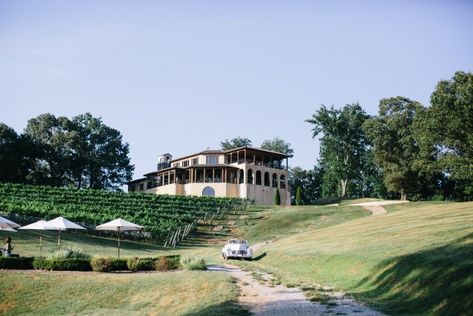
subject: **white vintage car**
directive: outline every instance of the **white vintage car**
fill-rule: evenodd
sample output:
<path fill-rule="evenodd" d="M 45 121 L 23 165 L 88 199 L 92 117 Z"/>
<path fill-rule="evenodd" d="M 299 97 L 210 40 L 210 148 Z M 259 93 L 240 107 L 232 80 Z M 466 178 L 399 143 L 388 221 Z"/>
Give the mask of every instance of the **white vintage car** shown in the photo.
<path fill-rule="evenodd" d="M 252 249 L 251 249 L 247 240 L 229 239 L 225 245 L 222 250 L 222 255 L 224 259 L 235 258 L 237 258 L 251 260 L 253 253 Z"/>

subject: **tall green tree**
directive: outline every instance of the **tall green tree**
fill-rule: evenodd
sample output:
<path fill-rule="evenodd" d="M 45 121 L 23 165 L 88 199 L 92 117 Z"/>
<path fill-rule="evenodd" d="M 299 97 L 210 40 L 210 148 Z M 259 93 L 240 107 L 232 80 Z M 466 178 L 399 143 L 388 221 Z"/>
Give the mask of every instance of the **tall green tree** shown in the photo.
<path fill-rule="evenodd" d="M 69 184 L 70 180 L 70 164 L 74 154 L 72 144 L 76 141 L 77 135 L 73 132 L 72 123 L 67 117 L 56 117 L 49 113 L 39 115 L 39 116 L 28 121 L 27 126 L 24 132 L 33 142 L 39 153 L 31 177 L 33 183 L 57 186 L 65 186 Z"/>
<path fill-rule="evenodd" d="M 274 137 L 276 138 L 265 140 L 264 140 L 261 146 L 261 149 L 269 150 L 278 152 L 283 153 L 287 155 L 292 155 L 294 152 L 293 147 L 292 149 L 291 144 L 278 137 Z"/>
<path fill-rule="evenodd" d="M 453 181 L 455 188 L 451 194 L 455 198 L 466 200 L 473 198 L 473 72 L 456 72 L 450 80 L 443 80 L 439 82 L 431 96 L 431 105 L 428 109 L 424 119 L 419 125 L 423 132 L 421 140 L 424 151 L 427 151 L 427 155 L 432 152 L 432 148 L 436 148 L 437 168 L 443 171 L 447 181 Z"/>
<path fill-rule="evenodd" d="M 296 190 L 296 196 L 295 200 L 297 206 L 302 205 L 302 190 L 300 186 L 298 186 Z"/>
<path fill-rule="evenodd" d="M 0 182 L 21 183 L 27 183 L 29 175 L 34 166 L 34 160 L 36 153 L 35 148 L 28 138 L 23 135 L 18 135 L 15 130 L 0 122 Z"/>
<path fill-rule="evenodd" d="M 416 165 L 420 156 L 420 148 L 415 136 L 414 121 L 416 120 L 416 116 L 421 114 L 425 109 L 421 104 L 404 97 L 381 99 L 379 106 L 379 115 L 367 121 L 364 126 L 367 135 L 373 144 L 374 156 L 376 164 L 381 168 L 384 176 L 384 183 L 389 191 L 399 193 L 402 199 L 407 199 L 408 194 L 418 194 L 421 190 L 424 181 Z"/>
<path fill-rule="evenodd" d="M 364 159 L 367 148 L 367 141 L 362 127 L 364 123 L 369 117 L 359 104 L 355 104 L 347 105 L 340 109 L 330 108 L 322 105 L 311 118 L 305 121 L 314 125 L 312 130 L 314 138 L 321 134 L 320 143 L 320 157 L 319 161 L 320 167 L 324 170 L 323 183 L 323 195 L 326 196 L 338 194 L 345 197 L 348 193 L 349 184 L 362 177 Z"/>
<path fill-rule="evenodd" d="M 226 139 L 220 143 L 221 145 L 221 149 L 224 150 L 230 150 L 236 148 L 248 146 L 252 146 L 252 142 L 251 140 L 247 138 L 243 138 L 239 136 L 236 137 L 231 139 Z"/>
<path fill-rule="evenodd" d="M 279 206 L 280 204 L 281 206 L 281 198 L 279 189 L 276 189 L 275 195 L 274 198 L 274 204 Z"/>
<path fill-rule="evenodd" d="M 34 170 L 31 175 L 33 183 L 44 184 L 56 186 L 73 186 L 79 188 L 112 189 L 118 189 L 123 184 L 131 180 L 134 167 L 130 164 L 129 151 L 129 145 L 123 142 L 120 132 L 105 125 L 100 118 L 95 118 L 89 113 L 76 116 L 71 120 L 66 117 L 56 117 L 48 112 L 28 121 L 25 133 L 33 142 L 39 153 Z"/>

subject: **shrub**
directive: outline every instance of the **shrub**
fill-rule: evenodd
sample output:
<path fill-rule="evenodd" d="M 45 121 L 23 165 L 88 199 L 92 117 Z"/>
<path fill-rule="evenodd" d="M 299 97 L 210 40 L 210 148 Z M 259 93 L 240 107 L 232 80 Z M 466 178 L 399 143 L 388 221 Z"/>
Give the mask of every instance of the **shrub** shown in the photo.
<path fill-rule="evenodd" d="M 88 259 L 54 259 L 34 258 L 33 265 L 35 269 L 47 270 L 60 271 L 92 271 L 92 268 Z"/>
<path fill-rule="evenodd" d="M 133 258 L 129 258 L 127 261 L 127 266 L 129 270 L 133 272 L 140 271 L 145 271 L 154 270 L 155 262 L 153 259 L 149 258 L 141 258 L 135 257 Z"/>
<path fill-rule="evenodd" d="M 121 271 L 128 270 L 127 261 L 127 259 L 125 259 L 113 258 L 112 263 L 112 271 Z"/>
<path fill-rule="evenodd" d="M 113 264 L 113 258 L 107 257 L 95 257 L 90 260 L 90 264 L 93 271 L 100 272 L 108 272 L 112 271 L 114 267 Z"/>
<path fill-rule="evenodd" d="M 30 257 L 21 257 L 17 258 L 11 257 L 0 257 L 0 269 L 33 269 L 33 262 L 34 258 Z"/>
<path fill-rule="evenodd" d="M 295 202 L 296 200 L 296 205 L 302 205 L 302 190 L 300 186 L 298 186 L 296 191 L 296 195 Z"/>
<path fill-rule="evenodd" d="M 197 255 L 190 253 L 191 254 L 186 254 L 181 257 L 180 262 L 185 269 L 188 270 L 205 270 L 206 268 L 206 264 L 205 259 Z"/>
<path fill-rule="evenodd" d="M 59 250 L 53 252 L 47 255 L 47 259 L 52 259 L 50 260 L 57 259 L 81 259 L 88 260 L 92 257 L 91 256 L 83 252 L 82 249 L 75 247 L 71 248 L 63 248 Z"/>
<path fill-rule="evenodd" d="M 281 199 L 279 189 L 276 189 L 276 192 L 274 198 L 274 204 L 277 205 L 281 205 Z"/>
<path fill-rule="evenodd" d="M 180 263 L 180 256 L 178 255 L 174 255 L 170 256 L 163 256 L 155 258 L 155 269 L 158 271 L 167 271 L 176 270 L 182 268 L 182 267 Z"/>

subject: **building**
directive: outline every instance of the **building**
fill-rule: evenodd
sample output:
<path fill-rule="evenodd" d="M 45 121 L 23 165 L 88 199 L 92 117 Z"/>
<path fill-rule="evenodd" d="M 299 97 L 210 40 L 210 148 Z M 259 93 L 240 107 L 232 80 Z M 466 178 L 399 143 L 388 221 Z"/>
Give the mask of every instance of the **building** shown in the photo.
<path fill-rule="evenodd" d="M 254 200 L 256 204 L 265 205 L 274 204 L 274 197 L 277 188 L 280 192 L 282 205 L 290 205 L 290 194 L 288 184 L 288 158 L 292 156 L 277 152 L 249 147 L 241 147 L 225 151 L 219 150 L 208 150 L 173 160 L 171 154 L 165 154 L 160 157 L 157 166 L 157 170 L 146 174 L 140 179 L 134 180 L 128 183 L 128 192 L 138 191 L 157 194 L 205 196 L 226 197 L 236 197 Z"/>

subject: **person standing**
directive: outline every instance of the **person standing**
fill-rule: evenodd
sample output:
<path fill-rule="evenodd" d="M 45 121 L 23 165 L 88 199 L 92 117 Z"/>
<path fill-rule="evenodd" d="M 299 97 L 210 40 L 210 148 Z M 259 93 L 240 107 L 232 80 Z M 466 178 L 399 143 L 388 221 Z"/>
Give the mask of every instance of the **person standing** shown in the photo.
<path fill-rule="evenodd" d="M 3 247 L 1 250 L 4 257 L 9 257 L 11 256 L 11 252 L 13 248 L 13 246 L 11 244 L 11 237 L 7 237 L 4 242 Z"/>

